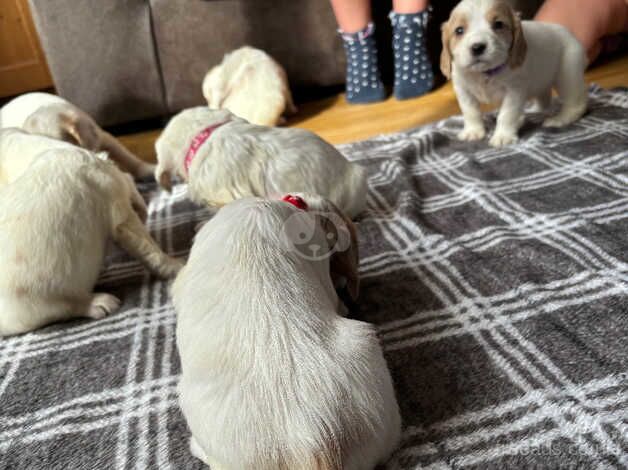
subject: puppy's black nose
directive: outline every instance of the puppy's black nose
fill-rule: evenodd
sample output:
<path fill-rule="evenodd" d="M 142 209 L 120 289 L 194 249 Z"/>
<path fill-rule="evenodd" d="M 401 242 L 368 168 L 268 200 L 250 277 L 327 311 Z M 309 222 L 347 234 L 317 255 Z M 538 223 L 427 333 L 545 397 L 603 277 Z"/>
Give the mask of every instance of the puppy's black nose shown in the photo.
<path fill-rule="evenodd" d="M 473 55 L 475 56 L 479 56 L 483 54 L 485 52 L 486 48 L 486 44 L 484 43 L 474 43 L 476 44 L 472 44 L 471 49 Z"/>

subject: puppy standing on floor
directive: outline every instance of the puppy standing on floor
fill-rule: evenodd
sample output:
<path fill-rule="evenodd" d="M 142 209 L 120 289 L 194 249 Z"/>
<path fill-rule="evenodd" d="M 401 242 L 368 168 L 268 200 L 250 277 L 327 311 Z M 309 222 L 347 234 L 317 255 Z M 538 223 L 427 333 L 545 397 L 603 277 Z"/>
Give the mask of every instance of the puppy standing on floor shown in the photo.
<path fill-rule="evenodd" d="M 263 51 L 248 46 L 244 46 L 226 55 L 221 64 L 214 67 L 208 72 L 203 81 L 202 90 L 210 108 L 215 109 L 226 109 L 253 124 L 271 126 L 277 125 L 281 121 L 283 112 L 292 114 L 297 111 L 292 98 L 285 71 L 275 60 Z"/>
<path fill-rule="evenodd" d="M 350 236 L 352 225 L 330 202 L 315 196 L 289 197 L 290 203 L 252 198 L 240 199 L 222 208 L 197 235 L 188 262 L 172 286 L 173 300 L 177 315 L 177 343 L 181 359 L 180 404 L 192 433 L 191 452 L 215 470 L 368 470 L 385 461 L 397 445 L 400 434 L 400 417 L 390 375 L 373 326 L 338 315 L 343 309 L 333 285 L 330 270 L 347 277 L 349 291 L 355 298 L 358 289 L 356 240 Z"/>
<path fill-rule="evenodd" d="M 136 178 L 145 178 L 153 175 L 154 165 L 144 162 L 134 155 L 115 138 L 97 125 L 92 118 L 83 111 L 59 96 L 46 93 L 35 92 L 25 94 L 15 98 L 0 109 L 0 128 L 18 127 L 32 134 L 42 135 L 67 142 L 92 151 L 106 151 L 111 159 L 124 171 L 130 173 Z"/>
<path fill-rule="evenodd" d="M 112 162 L 78 147 L 67 145 L 68 148 L 53 148 L 36 156 L 25 171 L 18 175 L 13 172 L 11 182 L 0 187 L 0 305 L 0 336 L 27 332 L 53 322 L 80 317 L 101 318 L 117 309 L 120 301 L 111 294 L 92 292 L 104 259 L 106 241 L 110 237 L 131 254 L 139 259 L 153 272 L 163 277 L 173 277 L 181 267 L 181 262 L 166 255 L 156 244 L 132 207 L 135 201 L 143 201 L 136 188 L 130 175 L 121 172 Z M 28 136 L 32 139 L 46 139 L 39 136 Z"/>
<path fill-rule="evenodd" d="M 542 125 L 549 127 L 562 127 L 575 121 L 585 113 L 587 104 L 587 93 L 584 75 L 586 61 L 584 49 L 577 39 L 566 29 L 559 25 L 530 21 L 522 21 L 507 3 L 502 0 L 463 0 L 452 12 L 448 22 L 443 25 L 442 32 L 443 49 L 441 57 L 441 71 L 451 79 L 464 117 L 464 128 L 458 136 L 463 140 L 483 139 L 486 133 L 479 104 L 501 102 L 495 131 L 489 142 L 493 146 L 500 147 L 516 142 L 518 131 L 524 120 L 524 106 L 529 99 L 535 99 L 538 111 L 545 111 L 551 103 L 552 87 L 556 88 L 563 104 L 558 114 L 547 118 Z"/>
<path fill-rule="evenodd" d="M 313 133 L 303 129 L 275 128 L 254 125 L 225 110 L 212 110 L 206 107 L 195 107 L 183 111 L 172 118 L 156 142 L 157 161 L 156 178 L 162 187 L 170 189 L 172 176 L 176 175 L 188 183 L 188 192 L 191 199 L 196 202 L 218 207 L 240 198 L 250 196 L 268 197 L 295 191 L 302 191 L 321 195 L 329 199 L 352 218 L 358 215 L 366 206 L 366 170 L 359 165 L 350 162 L 334 147 Z"/>

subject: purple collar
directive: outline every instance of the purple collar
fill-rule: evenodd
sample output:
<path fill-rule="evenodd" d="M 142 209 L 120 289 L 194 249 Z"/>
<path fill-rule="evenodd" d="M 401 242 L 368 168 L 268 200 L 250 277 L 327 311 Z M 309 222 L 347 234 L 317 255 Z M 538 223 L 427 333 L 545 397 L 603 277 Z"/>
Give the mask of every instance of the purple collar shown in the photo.
<path fill-rule="evenodd" d="M 483 73 L 487 78 L 491 78 L 497 75 L 503 71 L 506 67 L 508 63 L 504 63 L 494 68 L 484 71 Z"/>

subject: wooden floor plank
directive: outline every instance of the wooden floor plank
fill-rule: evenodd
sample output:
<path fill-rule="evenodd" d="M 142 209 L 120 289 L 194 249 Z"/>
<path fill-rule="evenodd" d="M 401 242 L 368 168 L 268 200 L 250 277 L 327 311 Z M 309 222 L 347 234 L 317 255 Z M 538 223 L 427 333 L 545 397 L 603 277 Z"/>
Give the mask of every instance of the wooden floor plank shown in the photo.
<path fill-rule="evenodd" d="M 311 130 L 330 142 L 336 144 L 366 139 L 376 135 L 395 132 L 415 127 L 460 113 L 451 84 L 448 83 L 428 94 L 411 100 L 398 101 L 392 97 L 383 102 L 366 105 L 348 105 L 342 94 L 319 101 L 302 104 L 297 115 L 291 118 L 287 124 L 291 127 L 299 127 Z M 593 68 L 586 73 L 587 81 L 608 88 L 620 86 L 628 86 L 628 55 Z M 121 137 L 122 141 L 133 151 L 142 158 L 149 161 L 154 161 L 154 142 L 160 131 L 156 130 Z"/>

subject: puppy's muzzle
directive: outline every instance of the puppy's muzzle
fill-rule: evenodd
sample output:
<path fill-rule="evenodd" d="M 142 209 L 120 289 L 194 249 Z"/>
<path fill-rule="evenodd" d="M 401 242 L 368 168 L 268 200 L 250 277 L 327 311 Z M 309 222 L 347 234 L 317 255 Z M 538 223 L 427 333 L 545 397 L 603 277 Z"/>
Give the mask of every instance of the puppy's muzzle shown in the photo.
<path fill-rule="evenodd" d="M 473 56 L 478 57 L 485 53 L 487 47 L 486 43 L 484 43 L 478 42 L 471 45 L 470 49 Z"/>

